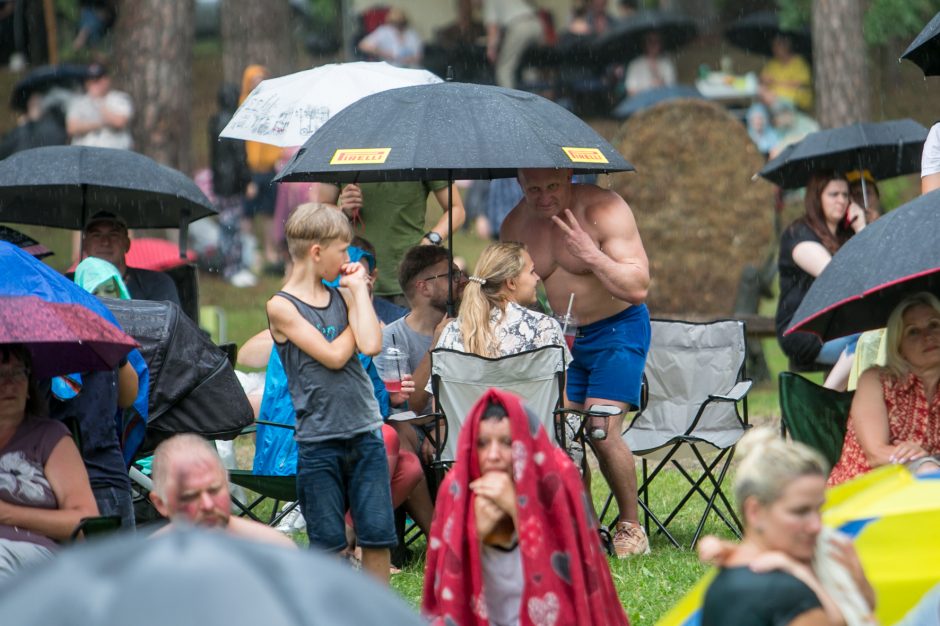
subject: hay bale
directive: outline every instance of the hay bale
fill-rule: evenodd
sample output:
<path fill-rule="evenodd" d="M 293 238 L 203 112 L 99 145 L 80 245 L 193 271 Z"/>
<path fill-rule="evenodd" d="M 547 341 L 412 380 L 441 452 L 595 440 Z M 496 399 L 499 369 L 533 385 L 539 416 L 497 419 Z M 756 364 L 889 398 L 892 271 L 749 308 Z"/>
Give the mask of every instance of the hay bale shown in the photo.
<path fill-rule="evenodd" d="M 773 186 L 765 181 L 750 180 L 765 161 L 747 135 L 744 125 L 717 104 L 695 100 L 679 100 L 661 104 L 634 116 L 622 125 L 614 143 L 636 168 L 636 173 L 613 175 L 611 184 L 631 205 L 649 258 L 652 281 L 648 301 L 652 314 L 680 314 L 696 316 L 723 316 L 732 313 L 739 277 L 746 264 L 759 265 L 766 256 L 772 236 Z"/>

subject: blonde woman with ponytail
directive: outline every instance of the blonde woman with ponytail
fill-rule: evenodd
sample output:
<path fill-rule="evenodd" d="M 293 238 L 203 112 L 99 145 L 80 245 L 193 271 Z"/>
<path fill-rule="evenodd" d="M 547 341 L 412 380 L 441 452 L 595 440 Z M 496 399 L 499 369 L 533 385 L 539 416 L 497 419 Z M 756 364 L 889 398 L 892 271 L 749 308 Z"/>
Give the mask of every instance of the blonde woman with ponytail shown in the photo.
<path fill-rule="evenodd" d="M 487 357 L 501 357 L 550 345 L 564 346 L 566 363 L 570 362 L 571 356 L 565 343 L 561 327 L 553 318 L 526 308 L 536 303 L 536 289 L 539 279 L 535 271 L 533 260 L 521 243 L 504 242 L 491 244 L 483 251 L 463 293 L 458 317 L 445 327 L 436 346 Z"/>
<path fill-rule="evenodd" d="M 800 443 L 785 441 L 769 428 L 757 428 L 748 433 L 737 446 L 739 462 L 735 478 L 735 497 L 744 528 L 743 540 L 737 546 L 710 536 L 703 538 L 699 545 L 700 556 L 722 568 L 706 592 L 702 612 L 702 626 L 745 624 L 753 626 L 824 626 L 835 625 L 864 626 L 876 624 L 873 613 L 876 596 L 865 576 L 851 541 L 844 535 L 823 527 L 821 513 L 825 498 L 827 463 L 818 452 Z"/>

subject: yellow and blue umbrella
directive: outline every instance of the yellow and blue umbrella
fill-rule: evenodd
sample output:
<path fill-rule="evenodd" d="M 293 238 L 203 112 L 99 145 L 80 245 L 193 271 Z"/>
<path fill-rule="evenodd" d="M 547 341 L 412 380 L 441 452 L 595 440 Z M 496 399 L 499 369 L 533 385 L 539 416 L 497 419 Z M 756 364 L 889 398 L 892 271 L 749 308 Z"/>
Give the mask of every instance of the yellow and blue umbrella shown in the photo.
<path fill-rule="evenodd" d="M 877 594 L 876 615 L 881 624 L 893 624 L 903 617 L 940 579 L 940 472 L 914 475 L 903 466 L 893 465 L 880 468 L 828 490 L 822 519 L 828 527 L 837 529 L 852 538 L 867 576 Z M 701 622 L 701 610 L 705 592 L 718 569 L 712 569 L 665 615 L 657 622 L 657 626 L 698 626 Z"/>
<path fill-rule="evenodd" d="M 882 467 L 829 490 L 823 514 L 824 523 L 852 537 L 866 574 L 877 594 L 876 616 L 882 624 L 895 624 L 931 588 L 940 581 L 940 472 L 914 475 L 903 466 L 893 465 Z"/>

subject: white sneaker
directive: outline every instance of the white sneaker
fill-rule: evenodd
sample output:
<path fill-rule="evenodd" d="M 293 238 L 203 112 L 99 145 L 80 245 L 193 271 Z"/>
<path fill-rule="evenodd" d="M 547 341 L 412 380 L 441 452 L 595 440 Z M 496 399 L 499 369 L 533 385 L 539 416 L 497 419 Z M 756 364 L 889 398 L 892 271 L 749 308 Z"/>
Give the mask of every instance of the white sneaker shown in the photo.
<path fill-rule="evenodd" d="M 285 534 L 289 534 L 296 531 L 303 531 L 306 527 L 306 523 L 303 517 L 299 505 L 283 517 L 281 521 L 275 529 Z"/>
<path fill-rule="evenodd" d="M 230 277 L 228 282 L 233 286 L 239 288 L 252 287 L 257 285 L 258 280 L 256 276 L 246 269 L 240 269 L 237 273 Z"/>

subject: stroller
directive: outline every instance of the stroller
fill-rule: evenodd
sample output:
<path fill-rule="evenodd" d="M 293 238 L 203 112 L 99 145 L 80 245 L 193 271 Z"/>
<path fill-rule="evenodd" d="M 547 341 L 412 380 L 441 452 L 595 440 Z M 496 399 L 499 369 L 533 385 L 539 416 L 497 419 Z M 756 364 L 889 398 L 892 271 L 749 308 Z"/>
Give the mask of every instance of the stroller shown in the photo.
<path fill-rule="evenodd" d="M 128 414 L 123 425 L 121 437 L 126 457 L 133 458 L 130 474 L 135 490 L 135 511 L 141 521 L 156 518 L 146 496 L 152 486 L 146 472 L 149 466 L 146 459 L 161 441 L 179 433 L 194 433 L 213 440 L 232 440 L 254 421 L 253 411 L 236 377 L 229 356 L 212 342 L 180 308 L 173 303 L 138 300 L 118 300 L 104 299 L 104 303 L 118 320 L 125 332 L 137 340 L 150 371 L 149 417 L 145 425 L 138 416 Z"/>

